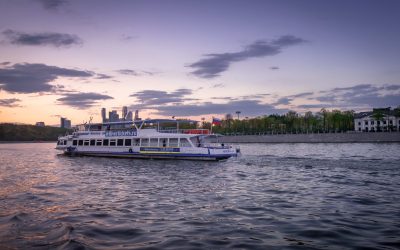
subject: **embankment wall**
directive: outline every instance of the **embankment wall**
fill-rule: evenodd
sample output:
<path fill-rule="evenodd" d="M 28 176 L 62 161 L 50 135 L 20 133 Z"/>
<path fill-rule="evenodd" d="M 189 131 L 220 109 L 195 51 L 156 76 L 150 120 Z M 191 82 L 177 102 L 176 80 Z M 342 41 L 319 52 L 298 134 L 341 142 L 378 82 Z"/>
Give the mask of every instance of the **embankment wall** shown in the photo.
<path fill-rule="evenodd" d="M 400 142 L 400 132 L 381 132 L 379 133 L 334 133 L 312 134 L 287 134 L 265 135 L 249 135 L 229 136 L 225 136 L 218 139 L 219 142 L 226 143 L 349 143 L 384 142 Z"/>

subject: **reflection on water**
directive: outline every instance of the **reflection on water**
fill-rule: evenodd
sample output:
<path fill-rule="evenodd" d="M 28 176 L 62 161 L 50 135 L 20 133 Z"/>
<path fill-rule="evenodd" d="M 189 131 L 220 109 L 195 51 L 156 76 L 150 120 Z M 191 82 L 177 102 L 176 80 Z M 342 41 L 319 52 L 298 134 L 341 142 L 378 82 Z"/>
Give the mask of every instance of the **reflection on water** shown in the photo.
<path fill-rule="evenodd" d="M 310 249 L 335 249 L 368 247 L 387 249 L 396 249 L 400 247 L 400 189 L 399 144 L 241 144 L 242 157 L 222 162 L 140 160 L 82 157 L 66 157 L 55 152 L 53 144 L 0 144 L 0 248 L 21 249 L 31 248 L 38 249 L 58 248 L 63 249 L 130 249 L 134 248 L 171 249 L 269 248 L 278 249 L 300 246 Z"/>

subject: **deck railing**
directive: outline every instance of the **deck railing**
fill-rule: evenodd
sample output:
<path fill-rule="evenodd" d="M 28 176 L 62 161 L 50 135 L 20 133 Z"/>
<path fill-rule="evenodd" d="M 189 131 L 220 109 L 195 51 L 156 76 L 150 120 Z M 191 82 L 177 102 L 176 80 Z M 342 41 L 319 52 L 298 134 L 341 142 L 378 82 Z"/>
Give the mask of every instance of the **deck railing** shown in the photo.
<path fill-rule="evenodd" d="M 161 129 L 157 131 L 161 133 L 173 133 L 190 134 L 199 134 L 206 135 L 210 134 L 210 131 L 207 129 Z"/>

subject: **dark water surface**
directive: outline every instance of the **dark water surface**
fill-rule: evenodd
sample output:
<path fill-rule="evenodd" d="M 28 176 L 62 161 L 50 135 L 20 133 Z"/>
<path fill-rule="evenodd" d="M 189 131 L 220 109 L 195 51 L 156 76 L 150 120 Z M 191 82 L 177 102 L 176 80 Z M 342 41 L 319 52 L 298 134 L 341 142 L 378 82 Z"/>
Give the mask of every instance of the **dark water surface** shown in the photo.
<path fill-rule="evenodd" d="M 241 144 L 242 157 L 223 162 L 140 160 L 84 157 L 66 157 L 53 150 L 55 144 L 0 144 L 0 249 L 144 249 L 288 249 L 292 248 L 319 249 L 400 249 L 400 144 Z"/>

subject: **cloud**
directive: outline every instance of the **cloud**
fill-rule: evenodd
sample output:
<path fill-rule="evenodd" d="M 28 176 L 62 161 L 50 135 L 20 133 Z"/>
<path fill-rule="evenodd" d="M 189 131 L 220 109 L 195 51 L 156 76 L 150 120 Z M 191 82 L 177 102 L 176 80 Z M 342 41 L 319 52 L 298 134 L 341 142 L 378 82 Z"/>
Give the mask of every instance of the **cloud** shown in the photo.
<path fill-rule="evenodd" d="M 172 115 L 177 116 L 194 116 L 212 114 L 222 114 L 233 113 L 238 110 L 247 116 L 256 116 L 268 114 L 279 113 L 284 113 L 288 111 L 287 109 L 279 109 L 274 107 L 273 105 L 261 103 L 260 101 L 256 100 L 234 100 L 223 104 L 218 103 L 206 102 L 198 104 L 176 105 L 170 105 L 158 107 L 157 110 L 159 115 L 170 116 Z"/>
<path fill-rule="evenodd" d="M 292 100 L 293 102 L 293 99 L 291 98 L 286 97 L 282 97 L 278 99 L 279 100 L 272 104 L 275 105 L 289 105 Z"/>
<path fill-rule="evenodd" d="M 387 85 L 360 84 L 352 86 L 336 88 L 326 91 L 321 91 L 314 97 L 307 99 L 322 102 L 323 107 L 339 107 L 347 109 L 368 109 L 382 107 L 397 107 L 400 103 L 400 85 L 395 84 Z M 308 106 L 300 105 L 299 108 L 305 108 Z M 316 108 L 318 104 L 314 104 Z"/>
<path fill-rule="evenodd" d="M 0 106 L 7 107 L 22 107 L 17 103 L 21 101 L 21 100 L 16 98 L 12 98 L 10 99 L 0 99 Z"/>
<path fill-rule="evenodd" d="M 209 99 L 216 100 L 238 100 L 238 98 L 230 97 L 212 97 Z"/>
<path fill-rule="evenodd" d="M 322 103 L 320 104 L 305 104 L 296 106 L 297 108 L 304 109 L 314 109 L 318 108 L 318 109 L 330 107 L 333 105 L 326 103 Z"/>
<path fill-rule="evenodd" d="M 266 114 L 267 113 L 284 113 L 287 109 L 276 109 L 273 105 L 264 103 L 259 99 L 261 96 L 265 98 L 266 94 L 260 94 L 238 97 L 243 99 L 241 99 L 230 97 L 216 97 L 210 99 L 226 101 L 225 103 L 216 103 L 204 101 L 189 97 L 193 94 L 193 90 L 189 89 L 177 89 L 177 90 L 170 92 L 155 90 L 144 90 L 130 95 L 137 98 L 138 102 L 137 104 L 132 105 L 132 107 L 142 109 L 154 110 L 157 115 L 169 116 L 173 115 L 178 116 L 193 116 L 209 114 L 223 114 L 235 112 L 236 110 L 240 110 L 244 113 L 249 116 Z M 252 97 L 255 99 L 244 99 Z"/>
<path fill-rule="evenodd" d="M 117 72 L 124 75 L 138 76 L 142 76 L 146 75 L 148 76 L 152 76 L 156 74 L 155 72 L 147 71 L 138 71 L 130 69 L 121 69 L 116 71 Z"/>
<path fill-rule="evenodd" d="M 41 3 L 44 8 L 48 10 L 55 10 L 59 9 L 59 8 L 67 3 L 67 1 L 65 0 L 35 0 L 40 3 Z"/>
<path fill-rule="evenodd" d="M 139 74 L 137 71 L 129 69 L 120 69 L 122 70 L 117 70 L 118 73 L 125 75 L 129 75 L 138 76 Z"/>
<path fill-rule="evenodd" d="M 293 98 L 286 97 L 282 97 L 280 98 L 274 103 L 272 104 L 275 105 L 289 105 L 293 99 Z"/>
<path fill-rule="evenodd" d="M 112 76 L 104 74 L 96 74 L 95 80 L 96 79 L 109 79 L 114 78 Z"/>
<path fill-rule="evenodd" d="M 90 92 L 88 93 L 68 93 L 63 95 L 65 96 L 58 99 L 56 100 L 61 103 L 59 104 L 70 106 L 79 109 L 85 109 L 89 108 L 98 103 L 98 101 L 106 100 L 110 99 L 114 99 L 113 97 L 106 95 L 95 93 Z"/>
<path fill-rule="evenodd" d="M 255 94 L 251 95 L 245 95 L 233 97 L 228 96 L 222 97 L 212 97 L 209 99 L 216 100 L 231 100 L 229 101 L 238 100 L 254 100 L 265 99 L 265 97 L 271 95 L 269 94 Z"/>
<path fill-rule="evenodd" d="M 170 92 L 155 90 L 146 90 L 135 93 L 130 96 L 137 97 L 138 103 L 131 107 L 142 109 L 153 110 L 155 114 L 165 116 L 182 116 L 180 117 L 207 115 L 214 114 L 223 115 L 227 113 L 233 113 L 238 110 L 242 112 L 243 115 L 251 117 L 263 115 L 278 114 L 286 113 L 289 110 L 306 111 L 310 110 L 314 111 L 323 108 L 335 108 L 345 110 L 357 110 L 370 109 L 378 107 L 397 107 L 400 103 L 400 85 L 393 84 L 387 85 L 358 84 L 350 87 L 334 88 L 321 92 L 302 92 L 288 96 L 284 96 L 265 94 L 244 95 L 240 96 L 211 97 L 211 101 L 202 100 L 191 98 L 194 90 L 186 89 L 180 89 Z M 268 101 L 267 96 L 278 99 L 274 102 Z"/>
<path fill-rule="evenodd" d="M 9 43 L 17 45 L 41 46 L 67 47 L 69 46 L 82 44 L 82 39 L 77 36 L 72 34 L 58 33 L 49 32 L 43 33 L 30 33 L 32 34 L 19 32 L 9 29 L 2 32 L 3 35 L 7 38 Z"/>
<path fill-rule="evenodd" d="M 212 85 L 212 88 L 223 88 L 226 86 L 222 83 L 219 83 Z"/>
<path fill-rule="evenodd" d="M 118 72 L 121 74 L 131 75 L 135 75 L 139 74 L 134 70 L 126 69 L 122 69 L 117 71 Z"/>
<path fill-rule="evenodd" d="M 332 89 L 332 91 L 361 91 L 370 90 L 372 87 L 375 91 L 376 88 L 370 84 L 358 84 L 360 85 L 355 85 L 350 87 L 346 87 L 336 88 Z"/>
<path fill-rule="evenodd" d="M 252 58 L 271 56 L 281 53 L 284 48 L 304 43 L 307 42 L 303 39 L 290 35 L 286 35 L 279 38 L 275 40 L 270 41 L 262 40 L 257 41 L 245 47 L 241 51 L 229 53 L 221 53 L 207 54 L 203 56 L 206 57 L 187 66 L 196 69 L 191 73 L 198 77 L 205 78 L 214 78 L 219 76 L 223 72 L 227 70 L 232 63 L 246 60 Z"/>
<path fill-rule="evenodd" d="M 24 63 L 22 64 L 15 64 L 11 66 L 3 68 L 0 68 L 0 88 L 13 93 L 29 93 L 46 92 L 54 90 L 54 86 L 50 84 L 53 81 L 59 77 L 89 77 L 93 75 L 93 72 L 72 69 L 62 68 L 55 66 L 51 66 L 44 64 L 36 64 Z"/>
<path fill-rule="evenodd" d="M 313 95 L 315 93 L 313 92 L 304 92 L 302 93 L 301 93 L 289 96 L 289 97 L 294 98 L 299 98 Z"/>
<path fill-rule="evenodd" d="M 181 103 L 185 101 L 192 100 L 196 100 L 191 98 L 188 98 L 185 96 L 193 94 L 191 89 L 178 89 L 174 91 L 169 93 L 165 91 L 153 90 L 145 90 L 129 95 L 132 97 L 136 97 L 140 104 L 143 108 L 150 108 L 158 105 L 175 104 Z"/>
<path fill-rule="evenodd" d="M 389 91 L 399 90 L 400 89 L 400 85 L 388 85 L 384 88 Z"/>
<path fill-rule="evenodd" d="M 125 34 L 122 34 L 121 36 L 121 40 L 124 41 L 129 41 L 139 38 L 138 36 L 133 36 Z"/>

